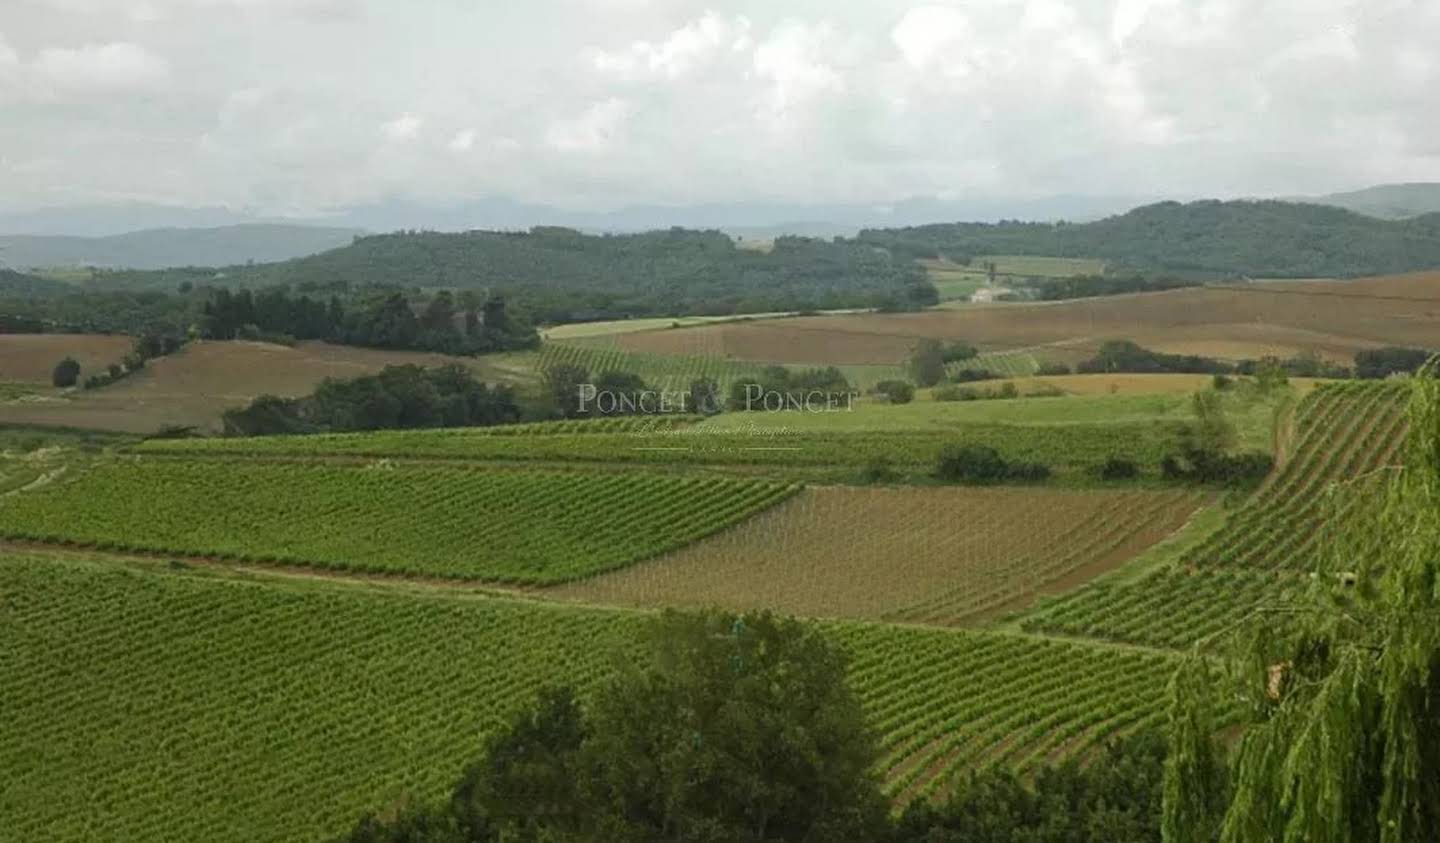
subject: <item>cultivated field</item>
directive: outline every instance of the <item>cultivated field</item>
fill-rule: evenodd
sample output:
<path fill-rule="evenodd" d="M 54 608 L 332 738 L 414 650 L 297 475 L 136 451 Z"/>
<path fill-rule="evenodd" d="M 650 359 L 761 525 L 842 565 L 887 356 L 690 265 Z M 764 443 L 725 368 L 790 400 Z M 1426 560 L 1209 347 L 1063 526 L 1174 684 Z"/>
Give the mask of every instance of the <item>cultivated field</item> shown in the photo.
<path fill-rule="evenodd" d="M 223 410 L 243 405 L 262 394 L 293 396 L 308 394 L 326 377 L 348 378 L 373 373 L 390 364 L 440 365 L 456 361 L 475 370 L 481 377 L 502 383 L 533 379 L 532 361 L 528 355 L 500 355 L 477 358 L 453 358 L 435 354 L 365 349 L 314 342 L 301 343 L 293 347 L 265 343 L 204 341 L 190 344 L 174 355 L 152 360 L 145 369 L 110 386 L 40 402 L 0 403 L 0 423 L 40 425 L 149 433 L 172 424 L 218 431 Z M 103 362 L 117 362 L 131 346 L 128 337 L 71 337 L 67 335 L 0 335 L 0 370 L 7 370 L 10 351 L 19 348 L 33 374 L 45 359 L 43 378 L 48 383 L 51 368 L 66 354 L 84 349 L 91 340 L 102 340 L 103 354 L 117 347 L 118 352 Z"/>
<path fill-rule="evenodd" d="M 641 613 L 582 609 L 426 590 L 336 584 L 313 579 L 238 578 L 171 566 L 8 554 L 0 557 L 5 645 L 0 654 L 0 768 L 6 771 L 0 826 L 17 840 L 317 840 L 340 834 L 363 812 L 413 797 L 440 798 L 480 748 L 482 737 L 546 683 L 569 682 L 585 692 L 610 670 L 613 658 L 633 648 Z M 999 763 L 1021 767 L 1087 752 L 1105 737 L 1159 721 L 1171 657 L 1003 635 L 836 623 L 826 627 L 851 657 L 850 678 L 886 750 L 878 772 L 899 800 L 943 791 L 978 764 Z M 96 795 L 91 810 L 75 811 L 74 792 Z"/>
<path fill-rule="evenodd" d="M 1324 386 L 1311 393 L 1296 410 L 1292 442 L 1283 467 L 1216 531 L 1180 554 L 1176 562 L 1133 582 L 1096 582 L 1040 610 L 1024 622 L 1028 630 L 1164 646 L 1189 646 L 1199 640 L 1212 638 L 1263 607 L 1279 607 L 1306 586 L 1325 549 L 1326 526 L 1344 521 L 1347 497 L 1330 493 L 1380 474 L 1395 457 L 1404 437 L 1407 389 L 1404 385 L 1349 383 Z"/>
<path fill-rule="evenodd" d="M 131 349 L 132 341 L 129 337 L 114 335 L 81 335 L 55 334 L 37 335 L 0 333 L 0 382 L 24 383 L 50 386 L 54 368 L 65 356 L 73 357 L 82 367 L 82 377 L 105 370 L 110 364 L 119 363 Z"/>
<path fill-rule="evenodd" d="M 584 601 L 634 606 L 761 607 L 812 617 L 851 617 L 956 625 L 1073 578 L 1087 579 L 1118 564 L 1178 528 L 1205 499 L 1193 492 L 1131 492 L 1004 489 L 840 488 L 813 488 L 747 522 L 665 557 L 558 589 L 556 595 Z"/>
<path fill-rule="evenodd" d="M 763 481 L 664 474 L 473 470 L 395 465 L 340 466 L 129 458 L 73 468 L 65 480 L 0 502 L 0 537 L 128 551 L 141 551 L 364 572 L 520 583 L 555 583 L 595 574 L 672 550 L 771 506 L 794 492 L 792 487 Z"/>
<path fill-rule="evenodd" d="M 628 334 L 616 339 L 625 350 L 665 354 L 703 354 L 755 361 L 782 361 L 811 365 L 900 363 L 920 337 L 965 340 L 991 352 L 1022 348 L 1044 358 L 1070 362 L 1092 355 L 1101 341 L 1124 337 L 1161 351 L 1243 357 L 1272 353 L 1288 356 L 1308 350 L 1346 361 L 1359 349 L 1383 345 L 1440 346 L 1440 272 L 1347 281 L 1340 289 L 1332 282 L 1271 283 L 1198 288 L 1051 303 L 992 304 L 914 313 L 783 319 Z"/>
<path fill-rule="evenodd" d="M 472 430 L 397 430 L 368 433 L 283 437 L 152 440 L 135 446 L 138 453 L 202 456 L 280 457 L 294 459 L 337 457 L 372 459 L 398 458 L 484 462 L 628 465 L 638 463 L 679 467 L 726 467 L 778 473 L 835 469 L 854 473 L 880 459 L 907 470 L 929 472 L 943 446 L 960 442 L 991 447 L 1008 459 L 1047 465 L 1060 475 L 1083 480 L 1095 467 L 1116 456 L 1131 459 L 1153 474 L 1160 461 L 1172 450 L 1177 427 L 1173 422 L 1128 422 L 1080 425 L 969 424 L 953 429 L 869 430 L 811 430 L 786 426 L 778 414 L 756 414 L 755 425 L 726 421 L 736 427 L 693 426 L 652 433 L 629 432 L 560 436 L 498 436 Z"/>

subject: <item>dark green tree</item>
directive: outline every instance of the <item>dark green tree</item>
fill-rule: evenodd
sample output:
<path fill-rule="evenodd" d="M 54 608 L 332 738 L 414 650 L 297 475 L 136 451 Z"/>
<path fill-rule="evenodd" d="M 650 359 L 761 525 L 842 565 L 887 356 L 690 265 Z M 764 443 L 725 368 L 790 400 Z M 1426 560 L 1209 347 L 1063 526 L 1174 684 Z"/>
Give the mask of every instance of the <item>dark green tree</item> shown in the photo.
<path fill-rule="evenodd" d="M 932 387 L 945 378 L 945 348 L 939 340 L 924 337 L 913 347 L 908 363 L 909 373 L 916 384 L 923 388 Z"/>
<path fill-rule="evenodd" d="M 65 357 L 54 369 L 52 375 L 52 382 L 54 386 L 62 388 L 75 386 L 78 381 L 81 373 L 81 365 L 73 357 Z"/>

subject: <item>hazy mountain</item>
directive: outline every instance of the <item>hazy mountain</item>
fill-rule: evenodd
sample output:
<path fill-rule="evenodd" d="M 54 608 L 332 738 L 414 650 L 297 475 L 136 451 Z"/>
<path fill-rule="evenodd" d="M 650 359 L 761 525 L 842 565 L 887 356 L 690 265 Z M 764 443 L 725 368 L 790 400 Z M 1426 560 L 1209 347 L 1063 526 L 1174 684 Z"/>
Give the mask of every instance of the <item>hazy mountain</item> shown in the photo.
<path fill-rule="evenodd" d="M 1440 211 L 1440 182 L 1380 185 L 1349 192 L 1336 193 L 1313 198 L 1307 201 L 1340 207 L 1371 216 L 1388 219 L 1402 219 Z"/>
<path fill-rule="evenodd" d="M 862 228 L 904 226 L 957 221 L 998 221 L 1003 219 L 1087 221 L 1118 213 L 1157 197 L 1117 196 L 1057 196 L 1037 199 L 959 199 L 914 198 L 887 204 L 811 204 L 764 202 L 715 203 L 681 206 L 645 205 L 602 211 L 578 211 L 496 197 L 446 203 L 396 199 L 331 210 L 306 217 L 282 218 L 220 208 L 184 208 L 136 203 L 0 212 L 0 235 L 51 235 L 102 237 L 151 229 L 213 228 L 256 223 L 388 232 L 403 230 L 461 231 L 472 230 L 527 230 L 536 225 L 565 226 L 589 232 L 635 232 L 675 227 L 724 230 L 759 239 L 786 234 L 827 237 L 852 234 Z M 11 255 L 6 265 L 23 266 L 31 264 Z"/>
<path fill-rule="evenodd" d="M 219 266 L 280 261 L 313 254 L 348 244 L 363 231 L 357 229 L 275 224 L 246 224 L 209 228 L 173 228 L 153 229 L 102 237 L 27 235 L 0 235 L 0 265 L 16 268 L 67 266 L 90 266 L 114 268 L 154 269 L 182 266 Z"/>

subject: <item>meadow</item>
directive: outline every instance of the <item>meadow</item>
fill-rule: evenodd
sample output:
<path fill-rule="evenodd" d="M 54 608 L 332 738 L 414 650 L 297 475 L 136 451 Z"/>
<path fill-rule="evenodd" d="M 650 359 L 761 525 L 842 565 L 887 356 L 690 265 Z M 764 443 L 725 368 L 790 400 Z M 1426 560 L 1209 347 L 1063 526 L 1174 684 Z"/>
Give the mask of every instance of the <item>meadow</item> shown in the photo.
<path fill-rule="evenodd" d="M 0 554 L 0 626 L 6 645 L 0 652 L 0 761 L 7 783 L 0 795 L 0 826 L 18 840 L 320 840 L 344 830 L 360 813 L 418 797 L 440 798 L 492 729 L 545 684 L 565 682 L 586 692 L 634 647 L 643 614 L 466 595 L 449 590 L 351 585 L 307 579 L 237 576 L 151 563 Z M 849 679 L 882 741 L 885 756 L 877 771 L 896 800 L 944 792 L 976 765 L 998 763 L 1021 767 L 1086 753 L 1107 737 L 1160 721 L 1165 681 L 1174 663 L 1169 656 L 1014 636 L 835 622 L 824 627 L 850 656 Z M 67 795 L 79 792 L 91 798 L 82 812 Z"/>

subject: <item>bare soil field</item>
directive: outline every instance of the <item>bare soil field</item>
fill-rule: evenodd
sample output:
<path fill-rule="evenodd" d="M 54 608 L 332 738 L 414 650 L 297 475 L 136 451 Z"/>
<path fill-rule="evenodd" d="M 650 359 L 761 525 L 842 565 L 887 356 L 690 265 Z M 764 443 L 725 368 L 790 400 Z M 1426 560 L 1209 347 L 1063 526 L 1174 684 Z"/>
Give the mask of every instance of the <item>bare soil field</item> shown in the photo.
<path fill-rule="evenodd" d="M 738 609 L 761 607 L 807 616 L 888 619 L 949 625 L 971 622 L 1000 607 L 1026 601 L 1052 583 L 1090 578 L 1118 565 L 1181 527 L 1207 497 L 1191 491 L 1082 491 L 1004 488 L 820 488 L 812 489 L 729 530 L 657 560 L 544 592 L 561 598 L 628 606 L 721 606 Z"/>
<path fill-rule="evenodd" d="M 802 317 L 746 323 L 730 323 L 622 335 L 617 342 L 627 350 L 657 353 L 708 354 L 745 360 L 820 365 L 895 364 L 903 360 L 918 338 L 964 339 L 987 351 L 1028 349 L 1042 357 L 1071 362 L 1091 355 L 1104 340 L 1126 337 L 1156 350 L 1238 357 L 1278 354 L 1286 356 L 1310 349 L 1337 360 L 1349 360 L 1357 350 L 1384 345 L 1440 346 L 1440 271 L 1342 282 L 1277 282 L 1197 288 L 1051 303 L 991 304 L 916 313 Z"/>
<path fill-rule="evenodd" d="M 121 335 L 23 334 L 0 334 L 0 382 L 29 383 L 49 386 L 55 366 L 67 356 L 75 358 L 82 368 L 82 377 L 101 371 L 113 363 L 119 363 L 132 346 L 132 338 Z"/>
<path fill-rule="evenodd" d="M 427 353 L 366 349 L 309 342 L 290 347 L 262 342 L 194 342 L 174 355 L 154 360 L 142 371 L 104 388 L 44 399 L 0 403 L 0 423 L 25 424 L 148 433 L 168 425 L 191 425 L 210 430 L 218 429 L 221 413 L 263 394 L 298 396 L 311 392 L 326 377 L 346 378 L 372 373 L 393 364 L 441 365 L 458 361 L 492 382 L 516 382 L 532 377 L 528 355 L 501 355 L 478 358 L 459 358 Z M 21 337 L 17 347 L 47 349 L 48 336 Z M 40 359 L 41 351 L 27 351 L 29 358 Z M 122 352 L 129 349 L 129 340 L 122 337 Z M 58 337 L 75 341 L 91 337 Z"/>

